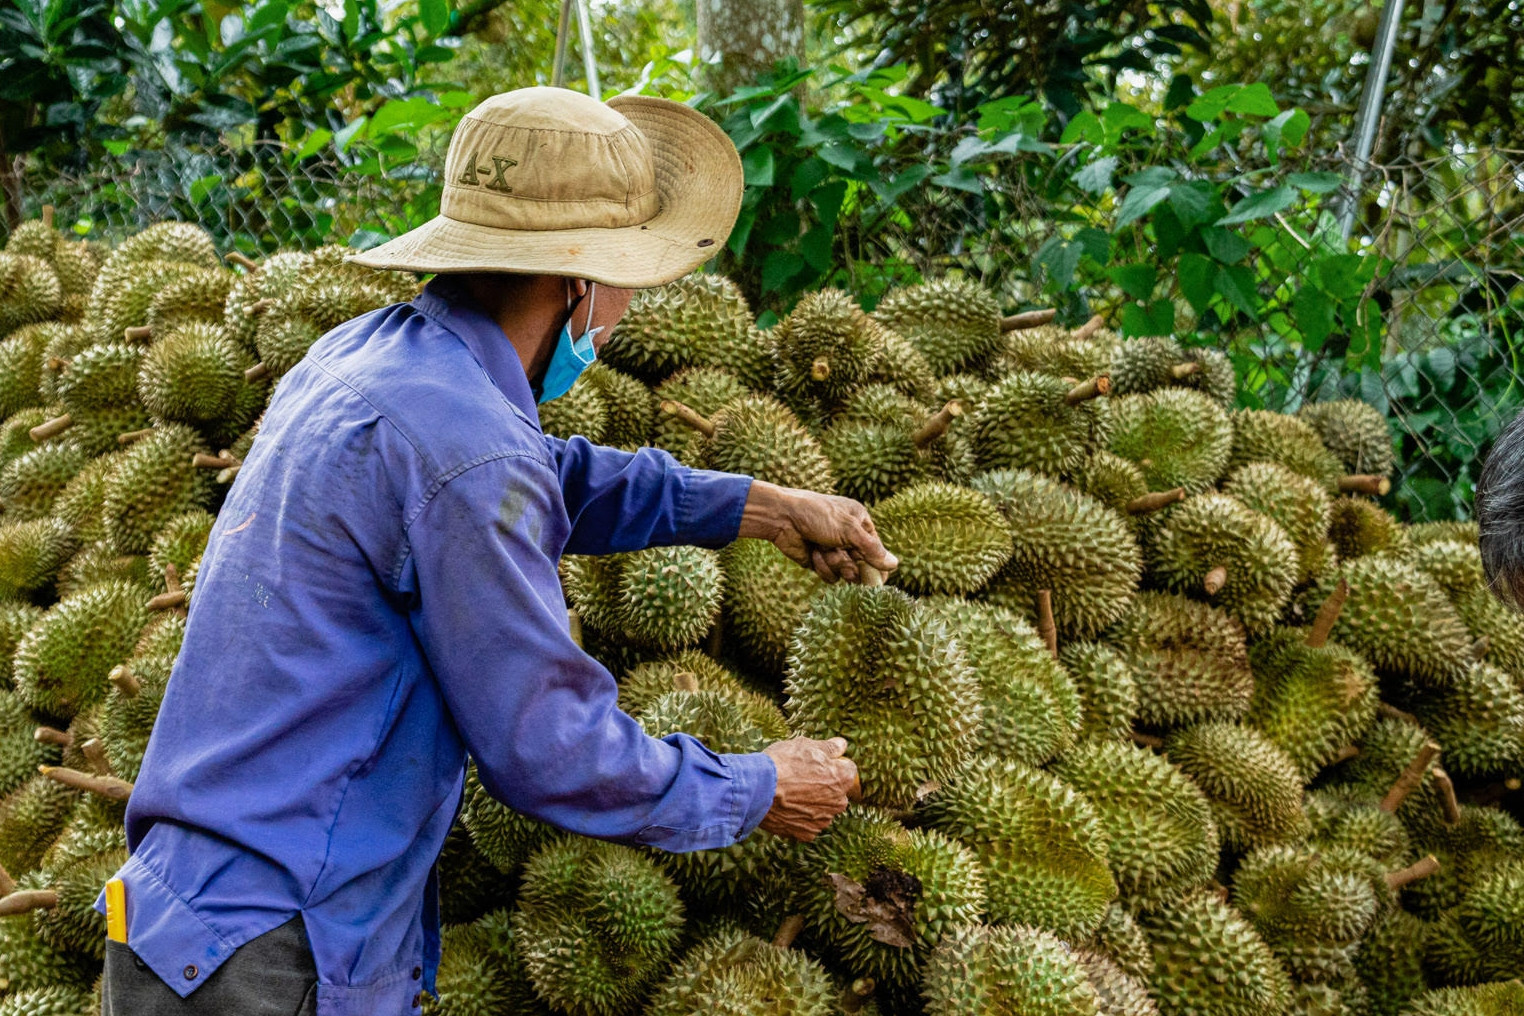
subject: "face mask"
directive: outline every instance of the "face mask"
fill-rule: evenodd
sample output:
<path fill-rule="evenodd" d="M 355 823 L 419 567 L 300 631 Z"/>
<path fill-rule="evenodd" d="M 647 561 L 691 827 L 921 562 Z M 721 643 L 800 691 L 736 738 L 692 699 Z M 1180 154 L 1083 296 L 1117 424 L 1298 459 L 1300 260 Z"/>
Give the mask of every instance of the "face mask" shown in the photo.
<path fill-rule="evenodd" d="M 543 376 L 538 403 L 544 404 L 562 396 L 569 390 L 583 371 L 596 360 L 594 338 L 603 328 L 595 328 L 585 331 L 579 338 L 573 339 L 571 332 L 571 313 L 563 328 L 558 342 Z M 596 283 L 589 283 L 587 298 L 589 306 L 586 321 L 590 324 L 593 314 Z M 568 308 L 572 307 L 572 298 L 568 294 Z"/>

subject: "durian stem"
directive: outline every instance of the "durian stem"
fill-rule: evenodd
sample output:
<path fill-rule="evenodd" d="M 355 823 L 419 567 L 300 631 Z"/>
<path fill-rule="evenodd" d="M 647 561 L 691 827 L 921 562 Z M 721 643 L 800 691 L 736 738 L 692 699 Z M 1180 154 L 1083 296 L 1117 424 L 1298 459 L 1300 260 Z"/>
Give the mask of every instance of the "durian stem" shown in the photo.
<path fill-rule="evenodd" d="M 884 574 L 875 567 L 864 562 L 856 562 L 859 573 L 859 584 L 868 587 L 877 587 L 885 585 L 886 580 Z"/>
<path fill-rule="evenodd" d="M 241 267 L 250 272 L 258 271 L 260 267 L 257 262 L 238 251 L 231 251 L 224 255 L 224 260 L 230 263 Z"/>
<path fill-rule="evenodd" d="M 1228 572 L 1226 566 L 1218 565 L 1207 572 L 1203 579 L 1202 588 L 1209 597 L 1215 595 L 1223 589 L 1228 579 Z"/>
<path fill-rule="evenodd" d="M 870 977 L 855 978 L 844 991 L 841 1001 L 841 1008 L 843 1013 L 849 1016 L 861 1012 L 868 1003 L 876 990 L 876 981 Z"/>
<path fill-rule="evenodd" d="M 1163 738 L 1134 730 L 1129 732 L 1130 739 L 1138 745 L 1154 749 L 1162 749 L 1165 743 Z"/>
<path fill-rule="evenodd" d="M 1384 702 L 1378 702 L 1376 709 L 1378 717 L 1397 720 L 1421 728 L 1422 724 L 1415 715 L 1399 709 Z"/>
<path fill-rule="evenodd" d="M 1336 751 L 1334 755 L 1329 761 L 1328 765 L 1332 765 L 1344 762 L 1359 756 L 1361 751 L 1357 745 L 1351 743 L 1345 745 Z"/>
<path fill-rule="evenodd" d="M 136 697 L 141 690 L 141 684 L 126 664 L 115 666 L 108 675 L 108 681 L 118 689 L 121 694 L 127 697 Z"/>
<path fill-rule="evenodd" d="M 92 738 L 81 744 L 81 751 L 95 776 L 108 777 L 112 775 L 110 764 L 105 754 L 103 744 L 96 738 Z"/>
<path fill-rule="evenodd" d="M 965 410 L 962 401 L 955 399 L 949 401 L 926 421 L 912 436 L 912 442 L 918 448 L 923 449 L 936 440 L 944 436 L 954 420 L 962 415 Z"/>
<path fill-rule="evenodd" d="M 117 440 L 118 444 L 124 446 L 132 444 L 153 434 L 155 430 L 151 427 L 123 433 L 118 435 Z"/>
<path fill-rule="evenodd" d="M 1411 865 L 1402 869 L 1386 873 L 1384 877 L 1388 888 L 1395 892 L 1412 883 L 1438 873 L 1441 867 L 1440 863 L 1434 855 L 1430 854 Z"/>
<path fill-rule="evenodd" d="M 696 693 L 701 689 L 696 674 L 690 671 L 679 671 L 673 675 L 672 682 L 674 691 L 691 694 Z"/>
<path fill-rule="evenodd" d="M 246 369 L 244 373 L 244 378 L 246 382 L 253 383 L 263 379 L 269 375 L 270 371 L 268 366 L 264 363 L 260 362 Z"/>
<path fill-rule="evenodd" d="M 1446 772 L 1441 768 L 1436 767 L 1433 772 L 1434 783 L 1439 792 L 1442 813 L 1445 824 L 1453 826 L 1459 823 L 1462 818 L 1453 782 Z"/>
<path fill-rule="evenodd" d="M 248 307 L 248 313 L 252 316 L 260 316 L 275 306 L 276 299 L 266 297 L 256 301 Z"/>
<path fill-rule="evenodd" d="M 45 204 L 41 210 L 41 219 L 44 226 L 50 229 L 54 228 L 55 214 L 55 209 L 53 205 L 49 204 Z"/>
<path fill-rule="evenodd" d="M 241 463 L 227 468 L 220 471 L 215 478 L 216 482 L 220 484 L 229 484 L 233 482 L 241 468 Z"/>
<path fill-rule="evenodd" d="M 829 361 L 824 357 L 819 357 L 814 360 L 811 366 L 810 373 L 811 379 L 817 382 L 822 382 L 826 380 L 830 377 L 831 371 Z"/>
<path fill-rule="evenodd" d="M 660 410 L 667 415 L 675 416 L 682 423 L 710 438 L 714 438 L 716 431 L 715 424 L 684 403 L 672 400 L 663 400 L 660 405 Z"/>
<path fill-rule="evenodd" d="M 1055 308 L 1026 311 L 1003 317 L 1000 323 L 1000 332 L 1005 333 L 1033 328 L 1050 323 L 1056 316 L 1057 312 Z"/>
<path fill-rule="evenodd" d="M 164 593 L 158 594 L 150 599 L 147 604 L 148 610 L 157 611 L 169 610 L 184 607 L 188 601 L 188 596 L 181 588 Z"/>
<path fill-rule="evenodd" d="M 1485 660 L 1487 653 L 1490 648 L 1490 640 L 1489 636 L 1483 635 L 1476 639 L 1468 649 L 1472 659 L 1476 662 L 1481 662 Z"/>
<path fill-rule="evenodd" d="M 1125 508 L 1128 515 L 1135 516 L 1151 514 L 1185 499 L 1186 493 L 1184 487 L 1177 487 L 1170 490 L 1144 494 L 1128 502 Z"/>
<path fill-rule="evenodd" d="M 57 356 L 50 356 L 46 362 L 46 368 L 52 371 L 60 372 L 70 366 L 70 360 L 66 358 Z"/>
<path fill-rule="evenodd" d="M 1077 385 L 1067 392 L 1064 399 L 1066 405 L 1073 406 L 1109 394 L 1111 390 L 1111 382 L 1108 375 L 1099 375 Z"/>
<path fill-rule="evenodd" d="M 0 865 L 0 898 L 8 896 L 15 891 L 16 887 L 15 881 L 6 869 Z"/>
<path fill-rule="evenodd" d="M 1172 376 L 1175 380 L 1182 380 L 1200 372 L 1202 368 L 1201 363 L 1196 361 L 1188 361 L 1188 362 L 1177 364 L 1171 367 L 1170 372 Z"/>
<path fill-rule="evenodd" d="M 1320 607 L 1307 637 L 1305 644 L 1310 648 L 1321 648 L 1325 646 L 1347 599 L 1349 591 L 1347 580 L 1341 577 L 1337 586 Z"/>
<path fill-rule="evenodd" d="M 34 442 L 41 442 L 58 435 L 69 429 L 74 423 L 72 416 L 68 412 L 62 415 L 30 429 L 29 435 Z"/>
<path fill-rule="evenodd" d="M 211 455 L 206 453 L 198 452 L 193 455 L 192 462 L 192 467 L 206 469 L 225 469 L 240 464 L 239 460 L 225 453 L 218 455 Z"/>
<path fill-rule="evenodd" d="M 58 905 L 58 893 L 52 890 L 30 890 L 26 891 L 13 892 L 0 899 L 0 916 L 9 916 L 27 913 L 41 909 L 52 909 Z"/>
<path fill-rule="evenodd" d="M 1388 813 L 1395 813 L 1401 804 L 1420 784 L 1428 768 L 1441 751 L 1438 745 L 1432 741 L 1427 741 L 1403 771 L 1380 802 L 1380 809 Z"/>
<path fill-rule="evenodd" d="M 784 918 L 777 930 L 771 944 L 780 949 L 789 949 L 804 927 L 804 917 L 800 914 L 791 914 Z"/>
<path fill-rule="evenodd" d="M 717 661 L 722 659 L 724 652 L 724 636 L 725 632 L 723 612 L 717 616 L 710 630 L 705 650 L 708 655 Z"/>
<path fill-rule="evenodd" d="M 1337 483 L 1340 493 L 1361 494 L 1373 497 L 1385 496 L 1391 491 L 1391 482 L 1388 477 L 1362 474 L 1342 476 Z"/>
<path fill-rule="evenodd" d="M 124 329 L 124 339 L 129 342 L 134 343 L 139 343 L 148 341 L 153 338 L 153 330 L 151 326 L 145 325 L 140 326 L 131 326 Z"/>
<path fill-rule="evenodd" d="M 1053 608 L 1051 590 L 1043 589 L 1036 593 L 1037 619 L 1037 631 L 1052 655 L 1057 658 L 1059 654 L 1057 630 Z"/>
<path fill-rule="evenodd" d="M 66 748 L 70 747 L 73 742 L 72 735 L 66 731 L 47 726 L 39 726 L 34 730 L 33 740 L 38 743 L 51 744 Z"/>
<path fill-rule="evenodd" d="M 583 648 L 583 636 L 582 625 L 579 613 L 574 609 L 568 608 L 567 612 L 568 616 L 569 634 L 574 642 L 579 648 Z"/>
<path fill-rule="evenodd" d="M 126 801 L 132 793 L 133 783 L 111 776 L 98 776 L 63 767 L 42 765 L 38 767 L 42 775 L 66 786 L 96 794 L 113 800 Z"/>
<path fill-rule="evenodd" d="M 1089 338 L 1104 326 L 1104 318 L 1099 315 L 1094 315 L 1087 322 L 1071 333 L 1071 338 L 1077 340 L 1084 340 Z"/>

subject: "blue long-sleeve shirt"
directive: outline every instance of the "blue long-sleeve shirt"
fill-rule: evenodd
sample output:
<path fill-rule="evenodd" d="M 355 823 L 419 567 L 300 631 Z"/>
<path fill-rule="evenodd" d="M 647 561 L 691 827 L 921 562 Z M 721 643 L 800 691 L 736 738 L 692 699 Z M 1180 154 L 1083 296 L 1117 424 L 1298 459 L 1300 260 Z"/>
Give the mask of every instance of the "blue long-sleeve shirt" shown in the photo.
<path fill-rule="evenodd" d="M 432 868 L 458 807 L 468 750 L 489 793 L 524 812 L 578 833 L 680 851 L 731 845 L 749 834 L 771 806 L 776 772 L 765 755 L 715 755 L 685 734 L 654 740 L 617 708 L 615 680 L 571 639 L 556 567 L 562 553 L 599 554 L 681 543 L 718 547 L 736 538 L 750 479 L 684 468 L 659 450 L 631 454 L 541 434 L 532 390 L 516 352 L 497 325 L 447 281 L 436 281 L 418 300 L 376 311 L 330 332 L 282 382 L 219 517 L 197 577 L 185 638 L 126 815 L 131 858 L 125 865 L 129 944 L 182 997 L 197 989 L 239 945 L 301 913 L 315 954 L 320 1016 L 389 1016 L 416 1011 L 420 988 L 431 989 L 440 945 Z"/>

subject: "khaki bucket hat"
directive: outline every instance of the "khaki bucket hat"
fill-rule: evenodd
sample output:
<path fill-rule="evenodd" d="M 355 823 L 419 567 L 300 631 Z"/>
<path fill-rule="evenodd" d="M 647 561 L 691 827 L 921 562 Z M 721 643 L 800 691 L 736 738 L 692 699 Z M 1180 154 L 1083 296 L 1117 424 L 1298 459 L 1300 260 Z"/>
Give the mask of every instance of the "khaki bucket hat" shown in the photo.
<path fill-rule="evenodd" d="M 350 255 L 349 261 L 372 268 L 432 273 L 497 272 L 570 276 L 624 288 L 648 288 L 681 278 L 719 252 L 736 220 L 744 187 L 739 156 L 726 134 L 701 112 L 674 101 L 642 96 L 618 96 L 605 103 L 567 88 L 531 87 L 492 96 L 467 114 L 453 132 L 447 156 L 440 214 L 423 225 L 371 250 Z"/>

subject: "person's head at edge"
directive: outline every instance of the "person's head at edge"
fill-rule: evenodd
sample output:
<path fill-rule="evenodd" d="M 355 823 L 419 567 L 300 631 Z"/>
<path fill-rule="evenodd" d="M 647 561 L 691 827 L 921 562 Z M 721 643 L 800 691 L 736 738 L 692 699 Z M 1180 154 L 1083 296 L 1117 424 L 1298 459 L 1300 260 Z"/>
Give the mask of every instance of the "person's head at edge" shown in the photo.
<path fill-rule="evenodd" d="M 1516 609 L 1524 610 L 1524 413 L 1520 413 L 1503 429 L 1486 458 L 1475 493 L 1476 516 L 1479 524 L 1481 557 L 1489 587 L 1498 598 Z"/>

